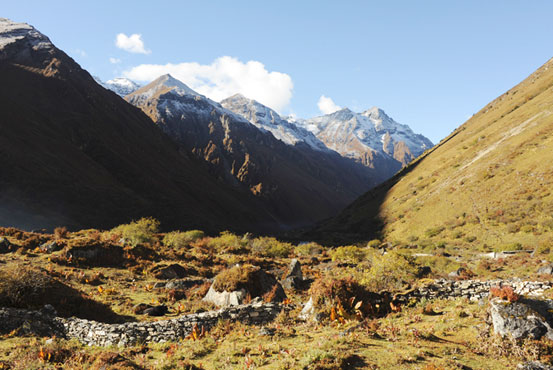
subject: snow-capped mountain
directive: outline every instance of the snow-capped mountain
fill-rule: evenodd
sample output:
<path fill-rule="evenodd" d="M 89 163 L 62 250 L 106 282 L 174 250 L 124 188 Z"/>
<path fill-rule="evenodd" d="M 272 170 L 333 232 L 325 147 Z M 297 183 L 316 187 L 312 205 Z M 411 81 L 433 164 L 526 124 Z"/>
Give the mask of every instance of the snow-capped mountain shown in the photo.
<path fill-rule="evenodd" d="M 300 119 L 295 121 L 296 124 L 309 130 L 330 148 L 347 157 L 354 158 L 361 161 L 365 164 L 377 154 L 391 157 L 400 162 L 404 165 L 433 145 L 431 141 L 422 135 L 414 133 L 407 125 L 399 124 L 391 118 L 381 109 L 374 107 L 361 113 L 357 113 L 345 108 L 331 114 L 304 120 Z"/>
<path fill-rule="evenodd" d="M 326 145 L 311 132 L 284 119 L 275 111 L 268 107 L 263 105 L 255 100 L 249 99 L 240 94 L 236 94 L 220 102 L 223 107 L 233 112 L 242 116 L 259 128 L 265 131 L 269 131 L 278 139 L 289 145 L 297 145 L 300 143 L 304 143 L 308 145 L 312 148 L 319 151 L 325 151 L 329 150 Z"/>
<path fill-rule="evenodd" d="M 178 144 L 183 153 L 188 153 L 203 161 L 213 175 L 221 181 L 233 186 L 239 191 L 254 195 L 257 201 L 285 226 L 300 226 L 333 215 L 361 194 L 385 179 L 379 172 L 326 148 L 313 134 L 280 118 L 277 113 L 262 105 L 239 96 L 235 96 L 225 102 L 224 106 L 204 96 L 197 93 L 181 82 L 167 74 L 125 97 L 128 102 L 142 109 L 162 130 Z M 238 114 L 224 107 L 231 107 L 242 114 Z"/>
<path fill-rule="evenodd" d="M 24 23 L 17 23 L 5 18 L 0 18 L 0 60 L 15 56 L 19 53 L 28 53 L 28 50 L 37 51 L 45 51 L 52 50 L 54 47 L 49 38 L 44 35 L 28 24 Z M 11 48 L 10 46 L 17 44 L 18 44 L 18 48 Z M 21 45 L 22 41 L 25 45 Z"/>
<path fill-rule="evenodd" d="M 101 81 L 101 79 L 95 76 L 94 79 L 101 85 L 105 88 L 110 90 L 114 92 L 120 96 L 123 97 L 137 90 L 142 86 L 126 78 L 116 78 L 109 80 L 105 82 Z"/>

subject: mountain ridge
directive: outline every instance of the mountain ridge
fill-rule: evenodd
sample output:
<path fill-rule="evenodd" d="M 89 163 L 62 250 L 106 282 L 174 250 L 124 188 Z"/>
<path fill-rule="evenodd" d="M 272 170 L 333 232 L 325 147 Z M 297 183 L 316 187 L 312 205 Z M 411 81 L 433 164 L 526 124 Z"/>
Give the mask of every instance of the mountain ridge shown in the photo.
<path fill-rule="evenodd" d="M 2 112 L 0 143 L 0 220 L 1 224 L 31 228 L 54 227 L 62 225 L 70 227 L 108 227 L 144 216 L 158 217 L 167 227 L 200 228 L 212 232 L 223 229 L 268 230 L 276 221 L 261 209 L 254 197 L 249 197 L 213 180 L 203 164 L 180 150 L 144 113 L 97 84 L 92 77 L 64 52 L 58 49 L 43 35 L 31 26 L 2 19 L 0 23 L 0 71 L 3 87 L 0 92 L 0 108 Z"/>
<path fill-rule="evenodd" d="M 361 193 L 377 183 L 376 173 L 342 157 L 336 152 L 315 150 L 308 146 L 294 146 L 277 139 L 270 131 L 260 129 L 246 118 L 227 109 L 222 105 L 195 92 L 190 93 L 186 85 L 166 86 L 167 76 L 162 76 L 149 84 L 127 96 L 126 100 L 140 108 L 185 150 L 190 152 L 203 161 L 211 168 L 211 173 L 222 181 L 251 193 L 266 205 L 266 209 L 289 226 L 301 226 L 336 212 Z"/>

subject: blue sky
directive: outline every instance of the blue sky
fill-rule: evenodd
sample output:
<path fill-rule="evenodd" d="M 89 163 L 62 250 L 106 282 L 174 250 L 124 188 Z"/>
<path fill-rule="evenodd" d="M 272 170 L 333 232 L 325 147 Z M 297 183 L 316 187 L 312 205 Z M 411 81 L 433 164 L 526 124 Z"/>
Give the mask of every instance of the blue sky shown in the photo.
<path fill-rule="evenodd" d="M 169 68 L 190 79 L 192 87 L 218 98 L 236 87 L 285 114 L 293 113 L 300 117 L 309 117 L 321 114 L 317 103 L 323 94 L 336 104 L 359 112 L 377 105 L 399 122 L 410 125 L 414 130 L 437 142 L 490 101 L 519 82 L 553 56 L 553 29 L 550 18 L 553 13 L 553 1 L 469 1 L 323 1 L 147 1 L 32 1 L 4 2 L 0 16 L 32 24 L 89 71 L 105 80 L 123 75 L 146 78 Z M 145 53 L 126 51 L 116 46 L 116 36 L 122 33 L 128 37 L 140 33 Z M 131 40 L 126 45 L 128 49 L 134 45 Z"/>

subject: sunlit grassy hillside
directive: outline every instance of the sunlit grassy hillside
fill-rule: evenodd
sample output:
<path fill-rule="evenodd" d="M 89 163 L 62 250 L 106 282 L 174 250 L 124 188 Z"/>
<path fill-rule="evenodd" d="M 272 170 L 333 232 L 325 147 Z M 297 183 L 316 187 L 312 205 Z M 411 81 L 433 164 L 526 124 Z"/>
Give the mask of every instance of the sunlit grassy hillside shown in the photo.
<path fill-rule="evenodd" d="M 553 61 L 550 60 L 525 80 L 486 106 L 439 144 L 412 163 L 393 179 L 377 189 L 366 194 L 351 205 L 336 218 L 328 222 L 318 230 L 329 236 L 353 239 L 369 239 L 378 234 L 388 241 L 423 244 L 444 242 L 469 246 L 478 246 L 484 249 L 518 249 L 530 246 L 550 244 L 553 236 L 553 196 L 550 191 L 553 178 Z"/>

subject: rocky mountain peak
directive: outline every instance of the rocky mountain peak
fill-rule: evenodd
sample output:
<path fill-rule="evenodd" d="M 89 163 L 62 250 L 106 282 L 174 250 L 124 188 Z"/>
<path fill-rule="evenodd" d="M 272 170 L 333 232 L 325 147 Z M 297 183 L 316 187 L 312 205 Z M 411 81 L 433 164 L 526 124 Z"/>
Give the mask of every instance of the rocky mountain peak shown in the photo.
<path fill-rule="evenodd" d="M 157 87 L 166 87 L 173 88 L 178 93 L 182 95 L 186 94 L 195 95 L 201 95 L 186 85 L 186 84 L 169 74 L 166 74 L 159 77 L 146 86 Z"/>
<path fill-rule="evenodd" d="M 318 151 L 327 151 L 328 149 L 325 144 L 315 137 L 315 135 L 303 127 L 297 125 L 283 118 L 274 110 L 252 99 L 247 98 L 241 94 L 236 94 L 220 102 L 222 106 L 232 112 L 243 117 L 261 130 L 271 132 L 274 137 L 290 145 L 295 145 L 303 143 Z"/>
<path fill-rule="evenodd" d="M 49 38 L 44 35 L 27 23 L 20 23 L 14 22 L 6 18 L 0 18 L 0 60 L 17 55 L 23 54 L 28 55 L 28 51 L 47 51 L 53 49 L 54 47 Z"/>

